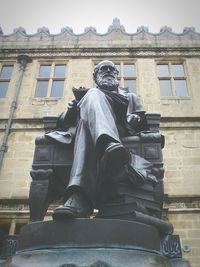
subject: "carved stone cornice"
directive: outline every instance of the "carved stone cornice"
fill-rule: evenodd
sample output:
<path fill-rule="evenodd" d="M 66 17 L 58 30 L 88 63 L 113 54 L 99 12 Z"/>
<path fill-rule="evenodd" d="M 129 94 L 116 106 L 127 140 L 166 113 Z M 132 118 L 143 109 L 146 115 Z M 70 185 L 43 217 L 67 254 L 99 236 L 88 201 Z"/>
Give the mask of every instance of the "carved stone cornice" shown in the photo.
<path fill-rule="evenodd" d="M 200 196 L 169 196 L 165 195 L 164 202 L 164 211 L 167 212 L 200 212 Z M 0 206 L 1 214 L 7 214 L 19 212 L 24 214 L 29 213 L 28 199 L 15 200 L 13 199 L 8 199 L 6 200 L 0 201 Z M 53 203 L 49 209 L 55 208 L 58 203 L 58 202 L 54 203 Z"/>
<path fill-rule="evenodd" d="M 20 54 L 25 54 L 33 58 L 63 57 L 66 58 L 80 57 L 78 58 L 85 57 L 94 57 L 92 58 L 101 57 L 126 57 L 130 58 L 151 57 L 157 58 L 162 57 L 195 57 L 200 56 L 200 45 L 199 47 L 185 48 L 159 48 L 155 47 L 149 48 L 108 48 L 62 48 L 56 49 L 58 48 L 51 49 L 47 48 L 39 49 L 10 49 L 8 48 L 4 49 L 0 49 L 0 58 L 1 60 L 6 58 L 10 59 L 15 58 Z"/>
<path fill-rule="evenodd" d="M 161 119 L 161 123 L 160 127 L 161 129 L 166 128 L 200 128 L 200 117 L 196 116 L 190 117 L 166 117 L 162 116 Z"/>

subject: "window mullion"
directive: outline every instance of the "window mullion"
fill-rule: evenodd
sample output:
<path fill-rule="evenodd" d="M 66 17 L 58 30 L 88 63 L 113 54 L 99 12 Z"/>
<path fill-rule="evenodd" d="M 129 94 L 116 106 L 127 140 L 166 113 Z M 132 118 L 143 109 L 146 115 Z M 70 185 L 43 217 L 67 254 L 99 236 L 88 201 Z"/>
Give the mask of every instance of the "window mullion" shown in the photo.
<path fill-rule="evenodd" d="M 137 77 L 137 66 L 136 62 L 134 62 L 135 74 L 135 76 L 133 77 L 136 81 Z"/>
<path fill-rule="evenodd" d="M 120 63 L 120 76 L 121 78 L 124 77 L 124 64 L 122 60 Z"/>
<path fill-rule="evenodd" d="M 172 71 L 172 63 L 170 62 L 168 63 L 170 78 L 169 76 L 170 80 L 172 92 L 172 95 L 175 96 L 176 96 L 176 92 L 175 87 L 174 79 Z"/>
<path fill-rule="evenodd" d="M 47 96 L 50 97 L 51 95 L 52 86 L 54 78 L 55 63 L 54 61 L 51 66 L 51 70 L 48 84 L 48 91 Z"/>
<path fill-rule="evenodd" d="M 47 96 L 50 97 L 51 95 L 52 86 L 53 82 L 53 78 L 50 78 L 48 84 L 48 92 Z"/>

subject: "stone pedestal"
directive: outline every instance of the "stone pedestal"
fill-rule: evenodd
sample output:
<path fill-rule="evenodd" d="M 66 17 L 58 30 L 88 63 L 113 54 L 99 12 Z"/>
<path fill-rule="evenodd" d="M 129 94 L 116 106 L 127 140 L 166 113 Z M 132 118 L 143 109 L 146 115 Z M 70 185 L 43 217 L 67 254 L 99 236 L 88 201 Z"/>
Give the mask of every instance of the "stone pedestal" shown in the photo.
<path fill-rule="evenodd" d="M 160 252 L 160 237 L 158 231 L 152 226 L 132 221 L 104 219 L 74 219 L 65 221 L 52 221 L 31 223 L 23 227 L 20 235 L 19 244 L 16 255 L 12 257 L 12 262 L 8 265 L 11 267 L 38 267 L 42 266 L 55 267 L 115 267 L 175 267 L 177 266 L 186 267 L 190 266 L 181 259 L 177 259 L 175 265 L 166 257 Z"/>

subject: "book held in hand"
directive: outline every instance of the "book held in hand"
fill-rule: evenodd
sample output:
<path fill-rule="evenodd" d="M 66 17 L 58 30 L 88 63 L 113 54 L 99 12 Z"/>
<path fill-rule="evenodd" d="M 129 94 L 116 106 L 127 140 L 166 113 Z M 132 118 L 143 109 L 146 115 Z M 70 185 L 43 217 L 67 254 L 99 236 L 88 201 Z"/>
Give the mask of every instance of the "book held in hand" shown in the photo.
<path fill-rule="evenodd" d="M 81 87 L 77 89 L 78 88 L 73 87 L 72 90 L 76 100 L 79 101 L 83 98 L 83 96 L 87 93 L 89 89 L 84 87 Z"/>

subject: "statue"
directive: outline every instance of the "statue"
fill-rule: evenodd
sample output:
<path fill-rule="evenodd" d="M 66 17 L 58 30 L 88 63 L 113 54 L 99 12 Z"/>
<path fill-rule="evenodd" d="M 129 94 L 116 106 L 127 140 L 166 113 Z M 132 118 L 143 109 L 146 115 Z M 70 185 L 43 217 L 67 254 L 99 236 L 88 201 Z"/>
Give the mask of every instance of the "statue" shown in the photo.
<path fill-rule="evenodd" d="M 59 136 L 59 131 L 47 134 L 58 141 L 62 138 L 69 138 L 73 135 L 72 126 L 76 125 L 74 148 L 74 157 L 69 182 L 64 194 L 64 204 L 58 207 L 54 210 L 53 217 L 55 219 L 83 217 L 82 218 L 89 217 L 98 203 L 99 199 L 103 194 L 104 186 L 112 180 L 124 178 L 124 175 L 120 175 L 126 173 L 132 182 L 132 184 L 143 184 L 147 176 L 146 172 L 131 165 L 131 157 L 129 152 L 122 143 L 120 139 L 122 136 L 132 135 L 140 129 L 142 123 L 142 117 L 144 114 L 144 108 L 139 98 L 133 93 L 124 94 L 120 92 L 118 78 L 118 71 L 112 61 L 104 60 L 95 66 L 93 76 L 97 87 L 89 90 L 74 90 L 76 99 L 70 102 L 66 111 L 59 116 L 57 127 L 67 130 Z M 156 183 L 156 178 L 152 175 L 149 179 Z"/>
<path fill-rule="evenodd" d="M 164 190 L 163 183 L 164 172 L 162 158 L 162 149 L 164 145 L 164 137 L 159 133 L 160 113 L 145 112 L 140 100 L 134 93 L 121 93 L 117 77 L 119 72 L 111 61 L 103 60 L 94 69 L 94 77 L 97 87 L 89 89 L 83 88 L 73 89 L 75 99 L 68 104 L 68 108 L 59 116 L 44 117 L 44 123 L 45 135 L 36 138 L 36 144 L 31 174 L 32 180 L 29 197 L 30 215 L 30 223 L 24 226 L 20 234 L 20 240 L 17 253 L 13 260 L 13 266 L 31 266 L 36 262 L 51 262 L 52 266 L 81 265 L 85 263 L 89 266 L 94 262 L 94 266 L 105 263 L 106 266 L 148 266 L 156 265 L 163 266 L 191 266 L 181 258 L 181 249 L 179 236 L 173 234 L 173 225 L 162 219 L 162 211 Z M 53 220 L 43 221 L 49 204 L 63 196 L 63 205 L 56 207 L 53 213 Z M 95 219 L 88 219 L 93 212 L 94 207 L 99 212 L 95 214 Z"/>

